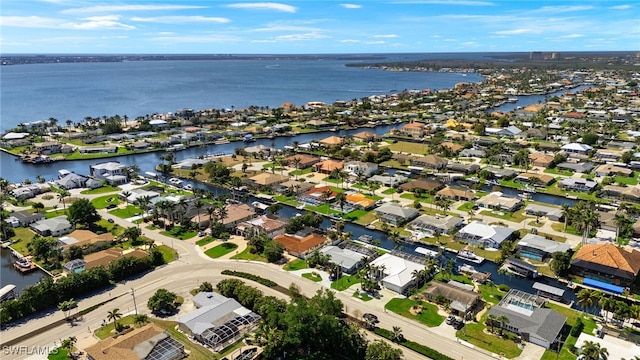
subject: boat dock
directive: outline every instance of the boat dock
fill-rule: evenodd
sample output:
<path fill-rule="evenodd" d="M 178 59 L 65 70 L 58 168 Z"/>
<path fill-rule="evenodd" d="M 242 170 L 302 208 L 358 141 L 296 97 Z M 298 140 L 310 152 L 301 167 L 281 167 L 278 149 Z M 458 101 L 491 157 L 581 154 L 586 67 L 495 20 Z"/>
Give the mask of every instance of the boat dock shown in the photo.
<path fill-rule="evenodd" d="M 17 287 L 13 284 L 8 284 L 0 289 L 0 302 L 15 299 L 17 296 L 15 289 Z"/>

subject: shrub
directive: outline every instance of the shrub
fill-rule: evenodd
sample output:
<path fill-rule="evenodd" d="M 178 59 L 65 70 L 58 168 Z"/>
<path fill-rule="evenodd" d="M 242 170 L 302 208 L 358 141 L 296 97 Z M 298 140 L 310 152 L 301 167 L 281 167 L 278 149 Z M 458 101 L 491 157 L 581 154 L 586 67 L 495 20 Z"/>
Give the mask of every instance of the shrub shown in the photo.
<path fill-rule="evenodd" d="M 499 286 L 498 284 L 498 288 L 500 291 L 507 292 L 511 289 L 510 288 L 508 285 L 504 284 L 500 284 Z"/>
<path fill-rule="evenodd" d="M 575 322 L 575 323 L 571 329 L 570 334 L 570 335 L 574 337 L 578 337 L 582 332 L 584 328 L 584 323 L 583 323 L 581 318 L 579 317 L 578 317 Z"/>
<path fill-rule="evenodd" d="M 401 341 L 400 345 L 404 346 L 421 354 L 426 356 L 431 359 L 436 360 L 455 360 L 433 349 L 421 344 L 412 341 L 406 340 Z M 393 340 L 393 332 L 389 330 L 377 327 L 372 331 L 376 334 L 385 338 L 389 340 Z"/>
<path fill-rule="evenodd" d="M 221 274 L 225 275 L 234 276 L 247 279 L 258 282 L 259 283 L 265 286 L 270 287 L 276 287 L 278 285 L 277 283 L 272 281 L 253 274 L 242 272 L 229 270 L 227 269 L 221 272 Z"/>

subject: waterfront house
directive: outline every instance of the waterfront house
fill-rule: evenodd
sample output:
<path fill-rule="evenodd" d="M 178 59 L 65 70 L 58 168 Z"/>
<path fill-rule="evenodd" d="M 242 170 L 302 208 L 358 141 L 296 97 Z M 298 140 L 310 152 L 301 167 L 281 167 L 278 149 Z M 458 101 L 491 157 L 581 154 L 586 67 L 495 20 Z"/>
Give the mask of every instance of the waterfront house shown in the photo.
<path fill-rule="evenodd" d="M 500 192 L 492 192 L 477 201 L 478 206 L 493 210 L 501 210 L 511 212 L 515 211 L 523 205 L 523 201 L 519 198 L 506 196 Z"/>
<path fill-rule="evenodd" d="M 458 200 L 469 201 L 474 200 L 476 197 L 475 191 L 464 188 L 459 188 L 447 186 L 436 193 L 436 194 L 444 197 L 454 201 L 460 201 Z"/>
<path fill-rule="evenodd" d="M 391 175 L 386 174 L 382 175 L 373 175 L 368 179 L 370 182 L 377 183 L 390 187 L 394 187 L 399 185 L 407 181 L 408 177 L 398 174 Z"/>
<path fill-rule="evenodd" d="M 275 187 L 275 192 L 282 194 L 291 194 L 296 195 L 309 190 L 314 187 L 314 184 L 307 182 L 298 181 L 294 180 L 290 180 L 279 184 Z"/>
<path fill-rule="evenodd" d="M 67 248 L 73 245 L 83 247 L 90 245 L 102 243 L 110 243 L 115 241 L 115 237 L 111 232 L 104 233 L 99 235 L 89 230 L 74 230 L 74 231 L 65 236 L 59 238 L 58 241 L 59 246 L 63 248 Z"/>
<path fill-rule="evenodd" d="M 564 162 L 560 163 L 555 167 L 559 170 L 566 170 L 574 172 L 587 174 L 587 173 L 591 172 L 595 165 L 593 162 L 585 161 L 580 162 Z"/>
<path fill-rule="evenodd" d="M 97 188 L 102 186 L 102 182 L 95 180 L 89 182 L 89 178 L 84 176 L 73 173 L 68 173 L 59 179 L 54 181 L 55 186 L 65 190 L 68 190 L 87 187 L 87 184 L 91 185 L 91 188 Z"/>
<path fill-rule="evenodd" d="M 340 266 L 341 273 L 348 274 L 354 274 L 365 265 L 363 261 L 367 256 L 365 254 L 349 249 L 331 245 L 321 248 L 319 252 L 330 256 L 329 262 Z"/>
<path fill-rule="evenodd" d="M 539 235 L 528 233 L 516 244 L 516 252 L 523 257 L 533 259 L 539 261 L 543 261 L 552 256 L 556 252 L 565 252 L 571 249 L 570 245 L 551 240 Z"/>
<path fill-rule="evenodd" d="M 367 131 L 363 131 L 353 135 L 352 138 L 365 142 L 373 142 L 380 141 L 382 138 L 378 135 L 372 132 Z"/>
<path fill-rule="evenodd" d="M 33 145 L 36 153 L 42 155 L 48 155 L 61 153 L 63 144 L 57 141 L 47 141 L 39 143 L 34 143 Z"/>
<path fill-rule="evenodd" d="M 594 190 L 598 184 L 597 182 L 589 179 L 566 178 L 562 178 L 558 183 L 558 187 L 564 189 L 572 191 L 586 192 L 590 192 Z"/>
<path fill-rule="evenodd" d="M 529 160 L 531 164 L 535 167 L 538 167 L 546 169 L 553 161 L 554 160 L 554 156 L 549 155 L 542 153 L 533 153 L 529 155 Z"/>
<path fill-rule="evenodd" d="M 622 200 L 637 202 L 640 202 L 640 189 L 636 186 L 627 186 L 609 185 L 605 185 L 602 190 L 605 194 L 610 197 L 618 198 Z"/>
<path fill-rule="evenodd" d="M 43 236 L 59 236 L 71 232 L 75 227 L 67 220 L 67 216 L 59 216 L 53 218 L 40 220 L 35 222 L 30 225 L 30 228 L 40 235 Z"/>
<path fill-rule="evenodd" d="M 243 236 L 248 237 L 259 234 L 265 234 L 271 238 L 284 233 L 285 229 L 286 223 L 278 218 L 277 216 L 270 214 L 267 214 L 239 223 L 236 228 L 236 233 Z"/>
<path fill-rule="evenodd" d="M 564 216 L 564 210 L 552 207 L 535 204 L 528 204 L 525 209 L 525 213 L 526 215 L 547 217 L 549 220 L 556 221 L 561 221 Z"/>
<path fill-rule="evenodd" d="M 415 262 L 387 253 L 386 253 L 371 262 L 370 265 L 375 268 L 381 269 L 381 280 L 384 287 L 399 294 L 406 294 L 409 288 L 413 286 L 415 282 L 414 272 L 424 270 L 424 265 L 419 263 Z"/>
<path fill-rule="evenodd" d="M 127 166 L 118 162 L 111 161 L 90 165 L 90 175 L 96 178 L 96 179 L 105 181 L 111 185 L 115 186 L 123 184 L 128 181 L 128 171 Z"/>
<path fill-rule="evenodd" d="M 305 169 L 310 167 L 314 165 L 320 161 L 320 157 L 303 154 L 297 154 L 285 158 L 283 161 L 284 164 L 291 167 L 299 169 Z M 299 162 L 296 167 L 296 158 Z"/>
<path fill-rule="evenodd" d="M 317 248 L 318 248 L 328 240 L 325 237 L 319 234 L 307 231 L 302 231 L 296 234 L 288 234 L 284 233 L 273 238 L 272 241 L 282 244 L 284 248 L 290 255 L 303 259 L 310 253 Z"/>
<path fill-rule="evenodd" d="M 432 179 L 416 179 L 409 182 L 403 184 L 398 187 L 404 191 L 413 191 L 418 188 L 422 190 L 427 193 L 432 193 L 443 188 L 444 184 L 439 181 Z"/>
<path fill-rule="evenodd" d="M 632 287 L 640 271 L 640 251 L 628 248 L 623 248 L 608 242 L 607 243 L 591 244 L 583 245 L 578 251 L 574 257 L 571 266 L 571 272 L 579 276 L 607 283 L 625 287 Z"/>
<path fill-rule="evenodd" d="M 493 174 L 495 178 L 499 179 L 503 179 L 507 180 L 513 178 L 518 174 L 515 170 L 503 168 L 487 167 L 486 167 L 481 170 L 487 171 Z"/>
<path fill-rule="evenodd" d="M 399 129 L 399 133 L 403 135 L 416 138 L 420 138 L 428 134 L 429 134 L 429 128 L 425 124 L 418 122 L 411 122 L 404 125 Z"/>
<path fill-rule="evenodd" d="M 258 326 L 261 317 L 243 306 L 234 299 L 228 298 L 213 292 L 198 292 L 193 299 L 196 309 L 187 314 L 183 315 L 176 320 L 178 329 L 183 333 L 201 343 L 216 352 L 221 351 L 239 340 Z"/>
<path fill-rule="evenodd" d="M 562 145 L 561 150 L 567 153 L 574 154 L 580 154 L 584 155 L 589 154 L 587 153 L 593 149 L 593 147 L 591 146 L 586 144 L 576 143 L 569 143 L 569 144 Z"/>
<path fill-rule="evenodd" d="M 419 215 L 419 211 L 413 208 L 404 207 L 398 204 L 392 203 L 388 203 L 380 206 L 374 210 L 376 214 L 380 219 L 380 221 L 386 222 L 395 225 L 406 223 L 414 219 Z"/>
<path fill-rule="evenodd" d="M 319 143 L 324 146 L 328 146 L 343 145 L 345 141 L 343 138 L 335 136 L 329 136 L 329 137 L 319 140 Z"/>
<path fill-rule="evenodd" d="M 463 317 L 475 314 L 477 312 L 483 308 L 484 303 L 479 293 L 473 291 L 473 286 L 464 284 L 452 280 L 447 283 L 436 281 L 431 282 L 422 293 L 429 301 L 436 302 L 441 298 L 445 299 L 449 304 L 449 308 L 453 310 L 453 312 Z"/>
<path fill-rule="evenodd" d="M 411 156 L 409 159 L 411 166 L 418 167 L 424 167 L 432 169 L 442 169 L 447 166 L 448 160 L 436 155 L 430 154 L 425 156 Z"/>
<path fill-rule="evenodd" d="M 253 187 L 259 189 L 274 189 L 276 186 L 289 180 L 289 175 L 284 175 L 266 172 L 262 172 L 250 178 L 249 179 L 248 184 Z"/>
<path fill-rule="evenodd" d="M 78 149 L 79 153 L 84 154 L 89 154 L 110 153 L 116 153 L 118 149 L 118 147 L 114 145 L 104 145 L 106 146 L 88 147 L 79 147 Z"/>
<path fill-rule="evenodd" d="M 337 170 L 342 170 L 343 168 L 343 162 L 329 159 L 327 159 L 319 162 L 313 165 L 314 169 L 314 171 L 325 174 L 330 174 L 332 171 Z"/>
<path fill-rule="evenodd" d="M 407 226 L 408 229 L 424 232 L 426 231 L 434 233 L 446 234 L 450 234 L 454 232 L 463 225 L 463 218 L 449 215 L 445 217 L 423 214 L 410 222 Z"/>
<path fill-rule="evenodd" d="M 600 177 L 611 176 L 616 176 L 629 177 L 633 175 L 633 171 L 627 168 L 622 167 L 611 164 L 604 164 L 597 167 L 594 171 L 596 176 Z"/>
<path fill-rule="evenodd" d="M 515 231 L 507 227 L 496 225 L 490 225 L 476 221 L 472 221 L 461 229 L 459 231 L 456 235 L 456 238 L 464 242 L 475 245 L 481 245 L 487 248 L 491 248 L 498 249 L 503 241 L 511 239 Z"/>
<path fill-rule="evenodd" d="M 449 172 L 454 172 L 461 173 L 467 175 L 476 173 L 480 168 L 480 165 L 473 163 L 467 163 L 449 162 L 446 166 L 446 170 Z"/>
<path fill-rule="evenodd" d="M 359 193 L 348 193 L 346 196 L 346 201 L 350 207 L 352 207 L 356 209 L 369 210 L 375 206 L 376 200 L 367 197 L 363 194 Z"/>
<path fill-rule="evenodd" d="M 179 360 L 187 357 L 183 344 L 174 339 L 168 332 L 153 323 L 148 324 L 133 330 L 123 335 L 115 337 L 108 337 L 91 346 L 84 348 L 88 359 L 95 360 L 151 360 L 155 359 L 170 360 Z"/>
<path fill-rule="evenodd" d="M 31 213 L 27 211 L 18 211 L 10 213 L 8 220 L 14 218 L 19 226 L 26 227 L 38 221 L 45 219 L 44 214 L 36 212 L 37 213 Z"/>
<path fill-rule="evenodd" d="M 524 340 L 548 349 L 556 340 L 565 323 L 567 318 L 554 310 L 550 309 L 544 307 L 545 300 L 537 295 L 524 292 L 516 289 L 512 289 L 504 296 L 500 302 L 489 310 L 489 314 L 498 318 L 504 315 L 510 320 L 504 323 L 496 322 L 496 325 L 521 336 Z"/>
<path fill-rule="evenodd" d="M 351 176 L 356 176 L 354 177 L 362 176 L 367 178 L 373 175 L 378 169 L 378 164 L 374 163 L 365 162 L 359 161 L 349 161 L 344 163 L 343 170 Z"/>
<path fill-rule="evenodd" d="M 300 202 L 312 205 L 317 206 L 334 201 L 338 193 L 334 191 L 328 186 L 321 186 L 319 187 L 315 187 L 297 196 L 297 200 Z"/>
<path fill-rule="evenodd" d="M 548 186 L 556 180 L 552 175 L 545 174 L 531 173 L 522 173 L 517 176 L 514 180 L 516 182 L 533 185 L 534 186 L 540 186 L 544 187 Z"/>

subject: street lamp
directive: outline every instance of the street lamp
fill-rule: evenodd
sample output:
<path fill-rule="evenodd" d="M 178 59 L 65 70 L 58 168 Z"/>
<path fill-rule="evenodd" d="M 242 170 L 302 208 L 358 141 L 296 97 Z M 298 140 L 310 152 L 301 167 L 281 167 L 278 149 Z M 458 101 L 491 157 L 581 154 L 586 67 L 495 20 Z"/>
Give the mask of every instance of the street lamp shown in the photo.
<path fill-rule="evenodd" d="M 131 288 L 131 292 L 130 294 L 132 295 L 133 299 L 135 314 L 136 315 L 138 315 L 137 307 L 135 297 L 135 293 L 134 288 Z"/>

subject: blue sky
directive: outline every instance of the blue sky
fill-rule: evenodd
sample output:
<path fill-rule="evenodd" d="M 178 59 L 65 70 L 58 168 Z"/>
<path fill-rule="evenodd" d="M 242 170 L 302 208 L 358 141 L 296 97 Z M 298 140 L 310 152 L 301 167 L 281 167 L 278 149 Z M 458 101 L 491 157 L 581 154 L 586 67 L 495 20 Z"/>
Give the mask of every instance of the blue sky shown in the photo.
<path fill-rule="evenodd" d="M 79 0 L 2 0 L 0 7 L 0 49 L 2 53 L 176 53 L 249 54 L 364 53 L 530 51 L 573 51 L 640 50 L 640 3 L 636 0 L 619 1 L 611 0 L 593 1 L 473 0 L 401 0 L 348 2 L 343 0 L 270 2 L 248 1 L 148 0 L 83 1 Z"/>

